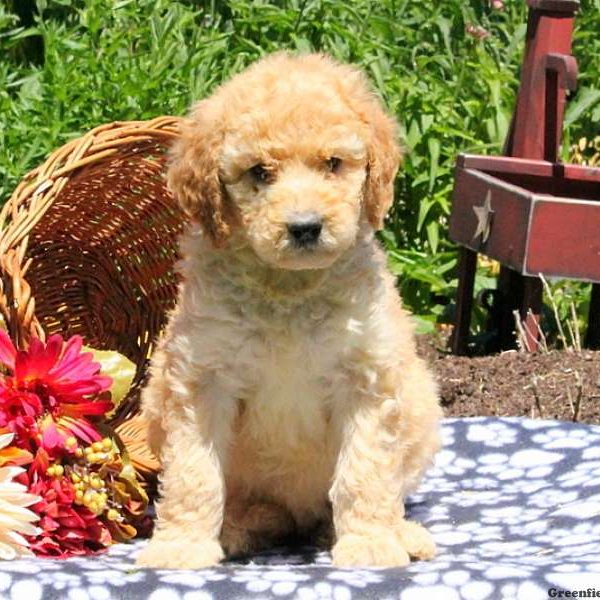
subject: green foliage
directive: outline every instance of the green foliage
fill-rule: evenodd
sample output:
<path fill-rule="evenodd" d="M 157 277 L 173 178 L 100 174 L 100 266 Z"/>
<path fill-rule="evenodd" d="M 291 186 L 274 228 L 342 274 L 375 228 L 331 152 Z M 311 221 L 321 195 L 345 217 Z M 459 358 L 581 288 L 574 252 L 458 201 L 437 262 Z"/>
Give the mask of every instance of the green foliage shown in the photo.
<path fill-rule="evenodd" d="M 97 125 L 108 121 L 146 119 L 163 114 L 183 114 L 189 105 L 261 55 L 277 50 L 323 51 L 363 67 L 399 123 L 406 150 L 404 168 L 397 181 L 397 199 L 383 236 L 393 271 L 399 276 L 401 291 L 410 309 L 423 316 L 422 323 L 447 320 L 456 283 L 456 253 L 446 238 L 454 160 L 459 152 L 500 153 L 514 104 L 525 31 L 526 1 L 506 0 L 504 10 L 494 9 L 486 0 L 445 0 L 439 3 L 416 0 L 282 0 L 278 1 L 252 0 L 6 0 L 0 6 L 0 198 L 5 200 L 21 177 L 58 146 Z M 574 51 L 580 66 L 580 87 L 567 109 L 568 139 L 597 135 L 600 118 L 600 80 L 596 58 L 600 53 L 600 0 L 582 0 Z M 489 283 L 483 272 L 477 286 Z"/>
<path fill-rule="evenodd" d="M 541 328 L 550 347 L 574 347 L 573 338 L 577 333 L 583 340 L 586 329 L 588 312 L 590 307 L 591 289 L 591 284 L 576 281 L 561 280 L 549 282 L 544 294 L 544 309 L 541 316 Z M 561 339 L 560 332 L 560 326 L 564 333 L 565 339 Z"/>

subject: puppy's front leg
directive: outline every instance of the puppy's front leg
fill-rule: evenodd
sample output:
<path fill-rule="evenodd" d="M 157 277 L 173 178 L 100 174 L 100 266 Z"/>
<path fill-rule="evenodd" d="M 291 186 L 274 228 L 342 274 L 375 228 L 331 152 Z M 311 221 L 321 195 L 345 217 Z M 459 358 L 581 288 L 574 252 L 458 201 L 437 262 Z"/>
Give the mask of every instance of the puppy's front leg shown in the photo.
<path fill-rule="evenodd" d="M 201 568 L 216 565 L 224 555 L 218 540 L 222 526 L 225 500 L 225 489 L 222 465 L 229 439 L 230 422 L 227 412 L 216 402 L 191 405 L 184 403 L 175 395 L 165 405 L 166 414 L 162 420 L 162 427 L 165 433 L 160 456 L 163 468 L 161 479 L 161 497 L 156 507 L 157 519 L 152 539 L 139 555 L 137 561 L 138 566 L 162 568 Z"/>
<path fill-rule="evenodd" d="M 330 494 L 332 503 L 336 542 L 332 550 L 332 559 L 336 566 L 378 566 L 382 567 L 403 566 L 409 563 L 410 557 L 431 558 L 435 552 L 435 546 L 429 534 L 421 525 L 404 520 L 404 497 L 406 482 L 403 472 L 408 443 L 402 438 L 400 404 L 395 398 L 383 399 L 364 397 L 347 407 L 341 421 L 342 431 L 342 445 Z"/>

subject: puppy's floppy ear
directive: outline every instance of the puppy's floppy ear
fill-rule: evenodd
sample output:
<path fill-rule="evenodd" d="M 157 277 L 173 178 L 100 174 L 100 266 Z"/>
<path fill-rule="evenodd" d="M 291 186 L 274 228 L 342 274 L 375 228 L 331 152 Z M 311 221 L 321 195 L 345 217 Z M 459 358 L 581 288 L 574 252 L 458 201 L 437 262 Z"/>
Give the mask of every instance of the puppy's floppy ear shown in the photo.
<path fill-rule="evenodd" d="M 181 138 L 173 145 L 167 177 L 168 186 L 183 209 L 191 218 L 199 222 L 203 230 L 215 247 L 223 246 L 230 234 L 234 218 L 233 211 L 219 176 L 219 162 L 223 140 L 222 120 L 219 116 L 220 111 L 216 110 L 213 101 L 202 101 L 196 105 L 191 115 L 182 128 Z"/>
<path fill-rule="evenodd" d="M 365 184 L 364 198 L 366 215 L 370 224 L 377 230 L 382 228 L 385 216 L 393 201 L 394 187 L 394 179 L 400 164 L 401 153 L 397 138 L 397 130 L 395 122 L 381 108 L 378 101 L 373 98 L 372 104 L 365 117 L 371 128 L 371 137 L 368 148 L 367 178 Z"/>

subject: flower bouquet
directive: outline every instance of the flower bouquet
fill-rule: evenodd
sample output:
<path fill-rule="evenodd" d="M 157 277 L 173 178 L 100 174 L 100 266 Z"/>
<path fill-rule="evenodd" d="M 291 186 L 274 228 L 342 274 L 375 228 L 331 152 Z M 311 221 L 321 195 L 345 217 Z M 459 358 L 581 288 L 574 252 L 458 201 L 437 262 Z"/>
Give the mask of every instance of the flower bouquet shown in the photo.
<path fill-rule="evenodd" d="M 128 540 L 149 526 L 145 515 L 148 499 L 139 483 L 122 444 L 102 420 L 113 408 L 110 391 L 112 379 L 101 374 L 101 364 L 95 361 L 93 353 L 83 351 L 82 337 L 74 336 L 65 342 L 60 335 L 51 335 L 46 343 L 33 338 L 27 350 L 17 350 L 7 334 L 0 330 L 0 440 L 0 557 L 7 558 L 30 552 L 38 556 L 60 558 L 102 551 L 114 542 Z"/>

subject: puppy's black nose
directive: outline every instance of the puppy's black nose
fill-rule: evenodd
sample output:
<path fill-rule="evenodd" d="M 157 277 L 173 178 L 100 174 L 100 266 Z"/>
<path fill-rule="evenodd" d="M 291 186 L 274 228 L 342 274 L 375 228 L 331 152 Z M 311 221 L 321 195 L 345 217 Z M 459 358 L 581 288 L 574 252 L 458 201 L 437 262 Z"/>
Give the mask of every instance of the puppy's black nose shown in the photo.
<path fill-rule="evenodd" d="M 287 227 L 290 237 L 297 246 L 302 247 L 313 245 L 318 241 L 322 228 L 322 222 L 318 219 L 310 219 L 312 220 L 288 223 Z"/>

